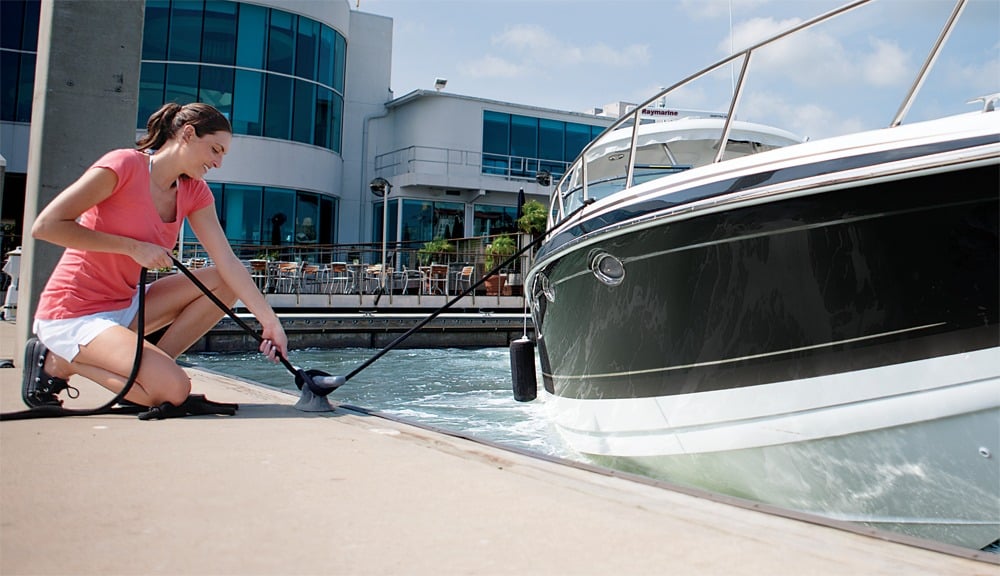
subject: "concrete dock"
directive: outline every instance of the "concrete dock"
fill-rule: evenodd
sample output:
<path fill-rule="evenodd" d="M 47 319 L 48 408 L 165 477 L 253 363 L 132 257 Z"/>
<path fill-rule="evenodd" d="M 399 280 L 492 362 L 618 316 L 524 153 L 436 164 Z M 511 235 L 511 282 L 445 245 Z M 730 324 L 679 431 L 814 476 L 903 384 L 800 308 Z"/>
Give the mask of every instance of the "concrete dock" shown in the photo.
<path fill-rule="evenodd" d="M 292 408 L 296 398 L 283 392 L 193 369 L 194 391 L 217 401 L 240 403 L 238 415 L 143 421 L 127 414 L 13 421 L 0 423 L 0 574 L 218 574 L 565 575 L 732 575 L 873 574 L 1000 575 L 1000 568 L 989 554 L 888 541 L 880 534 L 834 527 L 810 518 L 774 514 L 721 500 L 546 460 L 343 408 L 330 413 L 306 414 Z M 20 397 L 21 353 L 14 350 L 14 326 L 0 321 L 0 358 L 13 358 L 18 367 L 0 369 L 0 412 L 23 410 Z M 75 406 L 96 406 L 111 397 L 88 381 L 72 380 L 82 393 Z"/>

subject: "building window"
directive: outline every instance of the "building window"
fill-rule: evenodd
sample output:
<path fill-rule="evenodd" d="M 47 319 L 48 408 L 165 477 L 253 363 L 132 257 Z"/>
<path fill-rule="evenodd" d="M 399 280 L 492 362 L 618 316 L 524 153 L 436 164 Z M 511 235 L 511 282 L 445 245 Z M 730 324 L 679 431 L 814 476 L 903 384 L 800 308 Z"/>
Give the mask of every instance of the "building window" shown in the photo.
<path fill-rule="evenodd" d="M 201 66 L 200 71 L 199 93 L 198 100 L 213 106 L 228 118 L 232 119 L 234 80 L 234 69 L 229 67 L 213 66 Z"/>
<path fill-rule="evenodd" d="M 236 46 L 236 66 L 243 68 L 264 69 L 264 51 L 267 44 L 267 9 L 262 7 L 249 4 L 240 4 L 239 9 L 238 26 Z"/>
<path fill-rule="evenodd" d="M 397 239 L 399 201 L 392 199 L 389 204 L 387 216 L 388 216 L 389 226 L 386 232 L 386 242 L 395 242 Z M 374 202 L 373 219 L 373 241 L 378 242 L 382 241 L 383 201 Z"/>
<path fill-rule="evenodd" d="M 5 0 L 0 2 L 0 120 L 22 122 L 30 122 L 32 105 L 40 5 L 39 1 L 13 1 Z"/>
<path fill-rule="evenodd" d="M 347 40 L 333 29 L 314 20 L 277 9 L 219 0 L 148 0 L 144 32 L 139 115 L 136 128 L 143 129 L 149 115 L 165 102 L 187 103 L 200 100 L 214 105 L 230 118 L 235 133 L 295 141 L 324 147 L 337 153 L 341 152 L 344 72 Z"/>
<path fill-rule="evenodd" d="M 517 232 L 516 217 L 517 211 L 516 207 L 474 204 L 473 236 L 491 236 L 499 234 L 513 233 Z"/>
<path fill-rule="evenodd" d="M 229 1 L 213 0 L 208 0 L 205 4 L 204 30 L 202 44 L 202 62 L 231 66 L 235 65 L 235 44 L 232 40 L 237 37 L 237 4 Z"/>
<path fill-rule="evenodd" d="M 294 53 L 294 31 L 296 16 L 287 12 L 271 9 L 270 14 L 270 21 L 268 31 L 267 70 L 289 75 L 293 73 Z"/>
<path fill-rule="evenodd" d="M 225 184 L 223 194 L 216 194 L 216 202 L 222 207 L 220 220 L 227 237 L 232 244 L 261 244 L 262 187 L 258 186 L 250 186 L 230 184 Z"/>
<path fill-rule="evenodd" d="M 402 212 L 402 242 L 424 242 L 439 238 L 452 239 L 464 237 L 464 213 L 465 207 L 463 203 L 443 202 L 436 202 L 425 200 L 411 200 L 405 199 L 403 203 Z M 379 229 L 379 238 L 372 240 L 381 241 Z"/>
<path fill-rule="evenodd" d="M 486 110 L 483 114 L 483 142 L 482 173 L 524 178 L 533 178 L 539 170 L 547 170 L 556 178 L 563 174 L 566 168 L 592 139 L 602 132 L 604 127 L 510 114 Z"/>
<path fill-rule="evenodd" d="M 235 133 L 256 136 L 261 136 L 263 132 L 263 83 L 264 75 L 259 72 L 240 70 L 236 70 L 234 93 L 233 115 L 231 121 Z"/>
<path fill-rule="evenodd" d="M 171 4 L 167 46 L 168 59 L 173 61 L 198 62 L 201 55 L 202 23 L 203 23 L 204 5 L 201 0 L 173 0 Z"/>

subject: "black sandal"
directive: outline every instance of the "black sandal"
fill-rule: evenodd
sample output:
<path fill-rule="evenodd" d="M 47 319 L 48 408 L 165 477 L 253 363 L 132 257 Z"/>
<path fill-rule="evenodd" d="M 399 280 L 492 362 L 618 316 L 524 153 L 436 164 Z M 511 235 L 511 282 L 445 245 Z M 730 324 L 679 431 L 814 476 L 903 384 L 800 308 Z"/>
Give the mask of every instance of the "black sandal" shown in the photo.
<path fill-rule="evenodd" d="M 57 395 L 64 390 L 70 390 L 70 398 L 75 397 L 72 392 L 78 393 L 77 389 L 69 386 L 67 380 L 51 376 L 44 371 L 44 364 L 49 350 L 38 339 L 33 337 L 27 340 L 24 359 L 22 387 L 22 397 L 26 405 L 30 407 L 47 406 L 61 406 L 62 402 Z"/>

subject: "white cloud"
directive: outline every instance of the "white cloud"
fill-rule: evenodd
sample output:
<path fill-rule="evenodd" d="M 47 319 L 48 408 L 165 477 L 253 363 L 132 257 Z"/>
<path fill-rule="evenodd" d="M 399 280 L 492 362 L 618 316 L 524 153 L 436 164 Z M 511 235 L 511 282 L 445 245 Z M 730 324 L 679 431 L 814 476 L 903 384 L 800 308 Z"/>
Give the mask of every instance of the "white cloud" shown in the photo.
<path fill-rule="evenodd" d="M 524 63 L 530 62 L 547 67 L 553 66 L 590 65 L 606 65 L 620 67 L 640 66 L 650 61 L 650 51 L 647 44 L 632 44 L 621 47 L 614 47 L 602 42 L 584 47 L 562 42 L 546 29 L 536 25 L 521 24 L 506 29 L 492 39 L 493 44 L 520 55 Z"/>
<path fill-rule="evenodd" d="M 681 0 L 680 4 L 683 10 L 690 16 L 695 19 L 712 19 L 724 17 L 729 17 L 731 9 L 735 16 L 742 12 L 751 11 L 762 5 L 766 4 L 772 0 Z"/>
<path fill-rule="evenodd" d="M 912 75 L 913 71 L 910 66 L 908 56 L 897 44 L 884 40 L 872 39 L 873 51 L 863 57 L 860 63 L 862 75 L 865 81 L 874 86 L 892 86 L 906 83 Z"/>
<path fill-rule="evenodd" d="M 514 78 L 522 75 L 525 71 L 524 67 L 516 63 L 507 60 L 503 58 L 491 55 L 486 55 L 476 60 L 462 63 L 458 66 L 459 71 L 472 77 L 477 78 Z"/>

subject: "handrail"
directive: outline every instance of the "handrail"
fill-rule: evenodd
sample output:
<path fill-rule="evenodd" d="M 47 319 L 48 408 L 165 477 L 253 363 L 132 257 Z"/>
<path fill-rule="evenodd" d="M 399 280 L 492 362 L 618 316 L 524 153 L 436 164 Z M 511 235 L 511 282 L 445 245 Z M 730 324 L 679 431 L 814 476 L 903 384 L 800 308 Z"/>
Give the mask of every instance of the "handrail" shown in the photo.
<path fill-rule="evenodd" d="M 898 126 L 908 112 L 916 96 L 926 79 L 927 75 L 936 61 L 941 49 L 953 30 L 954 26 L 967 4 L 967 0 L 958 0 L 955 7 L 931 50 L 901 106 L 889 127 Z"/>
<path fill-rule="evenodd" d="M 730 131 L 749 72 L 750 59 L 754 53 L 787 37 L 868 4 L 874 0 L 856 0 L 812 18 L 730 55 L 662 90 L 623 115 L 588 144 L 568 168 L 562 179 L 554 186 L 550 204 L 550 228 L 563 221 L 566 209 L 562 194 L 572 194 L 574 190 L 560 185 L 578 169 L 583 183 L 576 190 L 582 189 L 582 197 L 585 202 L 590 196 L 586 157 L 602 140 L 605 136 L 622 127 L 628 122 L 632 121 L 632 133 L 626 173 L 626 187 L 632 186 L 634 180 L 639 128 L 642 111 L 655 102 L 683 87 L 742 58 L 743 62 L 739 78 L 735 84 L 722 130 L 714 162 L 720 162 L 724 156 Z M 968 0 L 957 0 L 956 4 L 890 126 L 897 126 L 902 122 L 966 5 Z"/>

